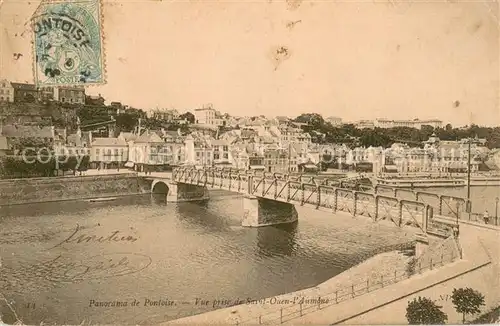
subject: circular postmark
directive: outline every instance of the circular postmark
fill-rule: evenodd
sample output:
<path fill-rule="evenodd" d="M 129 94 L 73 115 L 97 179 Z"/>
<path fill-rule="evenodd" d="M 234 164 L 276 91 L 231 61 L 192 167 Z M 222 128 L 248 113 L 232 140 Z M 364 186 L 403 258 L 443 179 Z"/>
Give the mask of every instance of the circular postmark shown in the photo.
<path fill-rule="evenodd" d="M 67 84 L 100 82 L 102 80 L 101 41 L 98 7 L 86 6 L 79 2 L 49 3 L 43 6 L 33 18 L 33 29 L 35 36 L 35 47 L 37 78 L 39 84 Z"/>

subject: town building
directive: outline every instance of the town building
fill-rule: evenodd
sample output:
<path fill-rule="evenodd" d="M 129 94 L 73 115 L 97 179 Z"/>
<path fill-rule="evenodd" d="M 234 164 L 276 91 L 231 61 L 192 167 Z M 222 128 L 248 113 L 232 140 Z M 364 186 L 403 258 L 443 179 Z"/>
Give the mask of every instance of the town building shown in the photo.
<path fill-rule="evenodd" d="M 128 144 L 124 139 L 116 137 L 99 137 L 92 139 L 90 160 L 92 168 L 106 169 L 109 168 L 118 168 L 123 167 L 128 160 Z"/>
<path fill-rule="evenodd" d="M 13 102 L 14 100 L 14 89 L 9 81 L 5 80 L 0 80 L 0 102 Z"/>
<path fill-rule="evenodd" d="M 188 165 L 195 166 L 200 168 L 204 168 L 209 167 L 213 165 L 213 151 L 212 147 L 210 143 L 210 137 L 205 136 L 200 134 L 192 133 L 186 137 L 185 142 L 185 160 L 184 165 Z"/>
<path fill-rule="evenodd" d="M 147 130 L 139 136 L 133 138 L 128 138 L 129 155 L 127 163 L 132 162 L 136 171 L 148 171 L 155 170 L 153 171 L 164 170 L 172 161 L 172 152 L 170 151 L 168 146 L 156 132 Z M 127 135 L 122 134 L 120 138 L 127 139 Z"/>
<path fill-rule="evenodd" d="M 219 112 L 214 109 L 213 109 L 212 105 L 207 105 L 206 107 L 200 108 L 194 110 L 195 122 L 195 123 L 203 125 L 221 126 L 225 125 L 225 120 Z"/>
<path fill-rule="evenodd" d="M 3 136 L 0 136 L 0 157 L 8 154 L 9 148 L 7 137 Z"/>
<path fill-rule="evenodd" d="M 214 139 L 210 143 L 213 153 L 213 159 L 214 165 L 231 165 L 233 161 L 233 160 L 230 149 L 230 144 L 228 141 L 219 139 L 219 140 Z"/>
<path fill-rule="evenodd" d="M 13 88 L 14 92 L 14 96 L 13 98 L 14 102 L 35 102 L 39 100 L 40 99 L 39 94 L 39 92 L 37 88 L 34 84 L 20 83 L 16 83 L 12 82 L 11 84 Z"/>
<path fill-rule="evenodd" d="M 433 119 L 419 120 L 420 119 L 406 120 L 401 120 L 379 119 L 374 120 L 374 126 L 380 128 L 385 128 L 404 127 L 420 129 L 425 125 L 430 126 L 434 128 L 438 128 L 442 127 L 442 120 Z"/>
<path fill-rule="evenodd" d="M 85 104 L 89 105 L 100 106 L 104 106 L 105 102 L 105 100 L 100 94 L 96 96 L 88 95 L 85 96 Z"/>
<path fill-rule="evenodd" d="M 279 173 L 285 173 L 289 172 L 290 167 L 289 162 L 289 157 L 288 152 L 282 149 L 267 149 L 264 154 L 264 164 L 266 172 Z"/>
<path fill-rule="evenodd" d="M 172 122 L 178 120 L 180 115 L 178 111 L 175 109 L 155 109 L 147 112 L 149 118 L 166 121 L 167 122 Z"/>
<path fill-rule="evenodd" d="M 373 121 L 369 120 L 361 120 L 355 123 L 355 127 L 359 129 L 374 129 L 375 127 L 375 125 Z"/>
<path fill-rule="evenodd" d="M 82 86 L 60 86 L 54 88 L 54 100 L 64 103 L 81 104 L 85 104 L 85 88 Z"/>
<path fill-rule="evenodd" d="M 331 116 L 331 117 L 326 118 L 325 120 L 331 124 L 332 126 L 337 127 L 342 125 L 342 119 L 338 117 Z"/>
<path fill-rule="evenodd" d="M 39 101 L 45 102 L 54 100 L 55 92 L 55 88 L 53 87 L 40 87 L 42 88 L 38 88 L 38 97 Z"/>
<path fill-rule="evenodd" d="M 91 155 L 91 150 L 92 136 L 91 132 L 82 132 L 79 127 L 76 132 L 67 136 L 65 142 L 57 142 L 54 146 L 54 150 L 55 154 L 60 155 L 74 156 Z"/>
<path fill-rule="evenodd" d="M 6 137 L 7 146 L 13 153 L 15 155 L 19 154 L 24 148 L 46 148 L 49 150 L 53 148 L 55 135 L 55 130 L 53 126 L 49 126 L 41 127 L 37 126 L 15 125 L 6 125 L 0 124 L 0 136 Z"/>
<path fill-rule="evenodd" d="M 301 128 L 295 127 L 291 125 L 282 125 L 278 126 L 271 126 L 269 129 L 271 136 L 277 139 L 280 144 L 285 147 L 290 143 L 298 143 L 303 144 L 307 146 L 312 143 L 311 137 L 308 133 L 304 132 Z"/>

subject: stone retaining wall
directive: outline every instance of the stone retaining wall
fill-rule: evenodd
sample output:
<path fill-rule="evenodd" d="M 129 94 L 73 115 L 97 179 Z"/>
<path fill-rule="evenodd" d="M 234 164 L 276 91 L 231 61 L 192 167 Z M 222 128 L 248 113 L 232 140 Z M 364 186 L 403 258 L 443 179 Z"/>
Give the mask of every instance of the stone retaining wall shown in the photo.
<path fill-rule="evenodd" d="M 27 203 L 55 201 L 118 196 L 129 195 L 141 193 L 147 193 L 151 190 L 148 182 L 138 177 L 134 174 L 116 174 L 114 175 L 84 176 L 58 177 L 52 178 L 36 178 L 0 180 L 0 205 L 22 204 Z"/>

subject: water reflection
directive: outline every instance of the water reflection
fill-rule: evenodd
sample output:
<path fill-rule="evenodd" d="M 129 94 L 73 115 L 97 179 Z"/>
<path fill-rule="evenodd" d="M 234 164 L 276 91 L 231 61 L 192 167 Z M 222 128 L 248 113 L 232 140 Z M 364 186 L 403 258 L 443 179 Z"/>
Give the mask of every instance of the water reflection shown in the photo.
<path fill-rule="evenodd" d="M 293 223 L 258 228 L 254 229 L 257 234 L 257 240 L 256 244 L 258 248 L 258 254 L 266 257 L 283 256 L 292 256 L 297 249 L 297 238 L 296 240 L 298 224 L 297 221 Z"/>
<path fill-rule="evenodd" d="M 212 231 L 228 230 L 229 222 L 224 215 L 218 214 L 217 211 L 211 211 L 209 208 L 209 203 L 206 201 L 201 201 L 199 202 L 192 202 L 178 203 L 175 207 L 176 215 L 182 224 L 190 228 L 201 229 L 207 232 Z"/>

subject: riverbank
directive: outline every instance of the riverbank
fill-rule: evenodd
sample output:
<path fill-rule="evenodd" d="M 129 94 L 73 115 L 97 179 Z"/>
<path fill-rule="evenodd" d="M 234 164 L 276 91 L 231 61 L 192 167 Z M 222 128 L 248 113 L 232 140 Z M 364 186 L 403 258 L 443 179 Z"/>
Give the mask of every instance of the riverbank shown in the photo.
<path fill-rule="evenodd" d="M 201 314 L 170 321 L 162 324 L 259 324 L 259 318 L 262 323 L 280 323 L 280 314 L 290 314 L 290 310 L 302 309 L 304 313 L 312 311 L 319 305 L 330 305 L 336 301 L 350 300 L 346 297 L 340 298 L 339 293 L 349 292 L 352 284 L 356 290 L 361 285 L 375 288 L 380 279 L 386 275 L 391 275 L 395 270 L 404 271 L 411 258 L 398 251 L 391 251 L 374 256 L 355 266 L 314 287 L 260 300 L 242 299 L 241 304 L 232 306 Z"/>
<path fill-rule="evenodd" d="M 101 198 L 133 195 L 147 193 L 150 191 L 148 183 L 144 180 L 140 178 L 134 173 L 119 173 L 115 174 L 71 176 L 44 178 L 36 178 L 16 179 L 0 180 L 0 206 L 24 204 L 47 202 Z"/>

